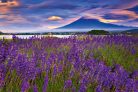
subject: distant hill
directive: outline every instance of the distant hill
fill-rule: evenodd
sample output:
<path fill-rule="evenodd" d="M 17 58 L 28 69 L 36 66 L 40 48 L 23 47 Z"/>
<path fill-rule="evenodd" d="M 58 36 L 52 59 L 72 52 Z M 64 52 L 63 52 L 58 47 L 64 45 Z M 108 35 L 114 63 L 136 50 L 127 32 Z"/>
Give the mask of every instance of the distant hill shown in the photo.
<path fill-rule="evenodd" d="M 122 33 L 128 33 L 133 34 L 137 33 L 138 35 L 138 29 L 132 29 L 130 30 L 129 30 L 121 32 Z"/>
<path fill-rule="evenodd" d="M 102 30 L 111 29 L 112 30 L 113 29 L 124 30 L 135 29 L 135 27 L 122 26 L 113 24 L 106 23 L 100 22 L 100 21 L 96 19 L 91 19 L 82 18 L 78 19 L 78 20 L 74 22 L 59 28 L 57 29 L 96 29 L 100 30 L 98 29 Z"/>

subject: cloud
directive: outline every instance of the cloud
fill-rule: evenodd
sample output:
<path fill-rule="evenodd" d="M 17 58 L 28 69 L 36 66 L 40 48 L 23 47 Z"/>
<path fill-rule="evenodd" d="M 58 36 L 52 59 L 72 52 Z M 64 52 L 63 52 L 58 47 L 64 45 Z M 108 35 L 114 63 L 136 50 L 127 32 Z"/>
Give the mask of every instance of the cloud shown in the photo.
<path fill-rule="evenodd" d="M 101 16 L 96 16 L 92 14 L 87 14 L 89 13 L 85 14 L 85 18 L 88 19 L 96 19 L 100 21 L 100 22 L 109 23 L 116 23 L 122 21 L 120 20 L 110 19 L 106 19 Z"/>
<path fill-rule="evenodd" d="M 119 20 L 117 19 L 122 20 L 129 19 L 130 17 L 126 15 L 118 15 L 110 13 L 103 15 L 103 18 L 108 19 L 114 19 Z"/>
<path fill-rule="evenodd" d="M 138 5 L 138 0 L 133 0 L 132 2 L 131 0 L 120 0 L 119 7 L 118 8 L 120 8 L 120 9 L 129 9 L 129 8 L 132 8 Z M 117 8 L 117 7 L 116 8 Z"/>
<path fill-rule="evenodd" d="M 71 18 L 63 20 L 58 21 L 58 24 L 56 21 L 55 24 L 51 23 L 51 24 L 48 22 L 45 23 L 40 25 L 39 28 L 39 29 L 44 30 L 54 29 L 57 28 L 61 27 L 65 25 L 67 25 L 79 19 L 80 18 L 82 17 L 78 17 L 76 16 L 75 18 Z"/>
<path fill-rule="evenodd" d="M 107 0 L 103 2 L 100 0 L 91 0 L 89 3 L 91 2 L 91 6 L 94 4 L 99 5 L 97 6 L 105 9 L 128 9 L 138 5 L 138 0 Z"/>
<path fill-rule="evenodd" d="M 124 15 L 130 17 L 132 19 L 137 19 L 138 18 L 138 14 L 135 13 L 135 12 L 127 10 L 115 10 L 111 12 L 112 14 L 119 15 Z"/>
<path fill-rule="evenodd" d="M 137 23 L 138 25 L 138 19 L 133 19 L 135 20 L 125 20 L 121 22 L 117 23 L 114 23 L 118 25 L 130 26 L 134 27 L 138 27 Z"/>
<path fill-rule="evenodd" d="M 49 26 L 46 28 L 50 29 L 54 29 L 59 27 L 57 26 Z"/>
<path fill-rule="evenodd" d="M 59 16 L 51 16 L 47 19 L 50 21 L 58 21 L 63 19 Z"/>
<path fill-rule="evenodd" d="M 113 10 L 111 9 L 98 8 L 94 8 L 96 9 L 89 10 L 83 13 L 83 16 L 88 19 L 96 19 L 100 21 L 100 22 L 109 23 L 117 23 L 123 21 L 120 19 L 114 19 L 110 17 L 110 19 L 105 18 L 103 17 L 107 14 L 111 14 L 109 13 Z"/>
<path fill-rule="evenodd" d="M 17 0 L 8 1 L 10 0 L 3 2 L 1 0 L 0 5 L 1 8 L 3 6 L 8 7 L 16 7 L 20 5 L 20 2 Z"/>
<path fill-rule="evenodd" d="M 9 14 L 11 15 L 2 15 L 1 14 L 0 19 L 6 20 L 5 21 L 6 24 L 19 23 L 28 23 L 29 21 L 25 18 L 19 15 Z M 3 23 L 4 23 L 4 22 L 3 21 Z"/>
<path fill-rule="evenodd" d="M 129 26 L 129 23 L 128 22 L 132 20 L 134 20 L 133 22 L 136 22 L 134 23 L 130 22 L 135 25 L 132 26 L 137 26 L 136 23 L 138 23 L 138 21 L 136 21 L 137 18 L 138 20 L 138 13 L 137 15 L 134 11 L 130 11 L 126 9 L 120 9 L 122 8 L 118 9 L 113 9 L 99 8 L 94 8 L 96 9 L 92 9 L 84 12 L 83 15 L 84 16 L 86 16 L 86 18 L 90 18 L 97 19 L 102 22 L 106 23 L 110 23 L 115 24 L 128 26 L 127 25 Z"/>
<path fill-rule="evenodd" d="M 24 16 L 13 14 L 10 14 L 6 15 L 0 15 L 0 27 L 3 27 L 11 29 L 13 27 L 21 28 L 21 29 L 25 28 L 29 29 L 30 28 L 38 27 L 41 23 L 40 21 L 39 25 L 37 22 L 39 21 L 35 22 L 37 21 L 33 21 L 29 20 L 26 16 Z"/>
<path fill-rule="evenodd" d="M 20 2 L 18 0 L 14 0 L 12 1 L 8 1 L 2 2 L 1 0 L 0 5 L 0 14 L 5 14 L 10 13 L 10 12 L 12 8 L 20 6 Z"/>
<path fill-rule="evenodd" d="M 44 30 L 50 29 L 48 30 L 58 28 L 60 26 L 53 26 L 51 25 L 47 26 L 49 25 L 45 26 L 47 25 L 42 25 L 40 28 Z"/>
<path fill-rule="evenodd" d="M 58 3 L 57 1 L 58 4 L 54 4 L 57 2 L 48 1 L 46 1 L 41 3 L 35 4 L 33 4 L 28 7 L 31 9 L 61 9 L 66 10 L 64 9 L 71 10 L 75 9 L 79 7 L 78 5 L 69 4 L 65 2 Z"/>

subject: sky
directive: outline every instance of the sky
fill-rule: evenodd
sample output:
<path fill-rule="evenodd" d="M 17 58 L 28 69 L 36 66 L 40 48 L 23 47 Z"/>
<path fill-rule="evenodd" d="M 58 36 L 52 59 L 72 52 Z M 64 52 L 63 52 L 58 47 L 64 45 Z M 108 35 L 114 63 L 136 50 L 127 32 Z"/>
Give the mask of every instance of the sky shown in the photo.
<path fill-rule="evenodd" d="M 131 26 L 138 27 L 138 0 L 0 0 L 0 31 L 5 32 L 34 32 L 45 31 L 60 27 L 71 23 L 83 17 L 92 19 L 96 19 L 102 22 L 106 23 L 110 23 L 120 25 Z"/>

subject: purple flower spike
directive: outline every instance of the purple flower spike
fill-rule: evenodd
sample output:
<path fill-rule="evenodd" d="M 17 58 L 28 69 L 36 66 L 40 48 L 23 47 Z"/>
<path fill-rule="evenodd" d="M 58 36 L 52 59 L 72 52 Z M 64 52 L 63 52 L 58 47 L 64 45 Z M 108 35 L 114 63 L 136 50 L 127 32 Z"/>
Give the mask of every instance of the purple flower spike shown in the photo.
<path fill-rule="evenodd" d="M 57 69 L 56 65 L 54 65 L 53 72 L 53 76 L 56 76 L 57 74 Z"/>
<path fill-rule="evenodd" d="M 131 50 L 131 54 L 134 55 L 136 54 L 136 51 L 133 47 Z"/>
<path fill-rule="evenodd" d="M 1 64 L 0 67 L 0 88 L 4 86 L 4 82 L 5 72 L 5 68 L 3 64 Z"/>
<path fill-rule="evenodd" d="M 78 92 L 86 92 L 86 88 L 87 89 L 85 85 L 83 84 L 81 84 L 81 85 Z"/>
<path fill-rule="evenodd" d="M 29 88 L 30 85 L 29 84 L 25 79 L 22 83 L 21 88 L 21 92 L 26 92 Z"/>
<path fill-rule="evenodd" d="M 67 88 L 71 88 L 72 86 L 72 80 L 68 79 L 70 80 L 65 81 L 64 89 L 65 88 L 66 89 Z"/>
<path fill-rule="evenodd" d="M 104 92 L 102 90 L 102 86 L 100 85 L 98 85 L 96 89 L 96 92 Z"/>
<path fill-rule="evenodd" d="M 47 92 L 48 80 L 49 82 L 48 76 L 46 76 L 44 82 L 43 88 L 43 92 Z"/>
<path fill-rule="evenodd" d="M 33 92 L 38 92 L 38 89 L 36 85 L 34 85 L 33 90 Z"/>

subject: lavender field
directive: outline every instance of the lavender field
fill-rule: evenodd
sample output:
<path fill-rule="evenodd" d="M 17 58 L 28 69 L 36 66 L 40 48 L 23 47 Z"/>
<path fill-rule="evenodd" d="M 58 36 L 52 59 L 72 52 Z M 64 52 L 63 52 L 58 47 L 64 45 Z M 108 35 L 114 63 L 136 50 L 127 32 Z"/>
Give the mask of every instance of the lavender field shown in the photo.
<path fill-rule="evenodd" d="M 74 36 L 67 38 L 45 37 L 39 38 L 33 37 L 29 39 L 22 39 L 14 37 L 14 39 L 9 40 L 3 39 L 5 40 L 0 40 L 0 92 L 138 92 L 138 38 L 131 36 L 112 36 L 89 36 L 81 37 Z"/>

